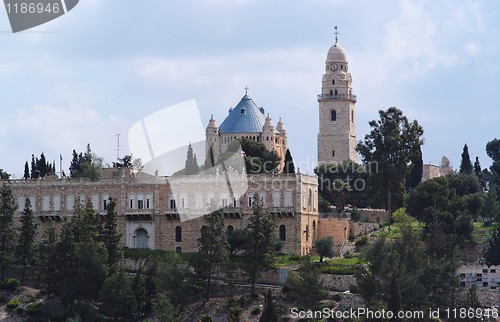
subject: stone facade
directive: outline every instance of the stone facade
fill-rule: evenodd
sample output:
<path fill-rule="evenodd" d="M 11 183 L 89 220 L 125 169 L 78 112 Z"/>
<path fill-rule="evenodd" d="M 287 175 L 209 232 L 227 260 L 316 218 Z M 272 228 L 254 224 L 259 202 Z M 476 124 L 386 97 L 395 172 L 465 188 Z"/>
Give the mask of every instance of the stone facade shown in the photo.
<path fill-rule="evenodd" d="M 39 238 L 43 237 L 49 223 L 60 229 L 65 221 L 72 217 L 75 204 L 84 200 L 90 200 L 96 212 L 105 216 L 109 197 L 116 199 L 119 227 L 122 237 L 122 245 L 131 248 L 144 248 L 183 251 L 194 251 L 198 249 L 197 241 L 200 236 L 200 230 L 204 224 L 202 216 L 204 209 L 197 209 L 198 197 L 204 203 L 213 202 L 221 207 L 229 230 L 245 227 L 252 214 L 251 204 L 257 197 L 269 212 L 275 214 L 278 220 L 276 235 L 281 239 L 284 253 L 306 254 L 311 251 L 318 221 L 318 199 L 317 178 L 301 174 L 278 174 L 244 175 L 248 187 L 242 194 L 227 195 L 225 191 L 226 180 L 224 174 L 210 176 L 206 175 L 186 176 L 183 185 L 176 184 L 174 190 L 171 177 L 150 176 L 144 173 L 133 173 L 131 169 L 121 168 L 103 169 L 103 177 L 97 181 L 49 177 L 33 180 L 12 180 L 11 185 L 18 208 L 15 216 L 18 221 L 26 200 L 30 199 L 34 212 L 39 219 Z M 234 188 L 239 183 L 233 182 Z"/>
<path fill-rule="evenodd" d="M 441 164 L 439 166 L 431 164 L 431 163 L 423 165 L 423 173 L 422 182 L 438 177 L 447 175 L 448 174 L 453 172 L 453 170 L 450 164 L 450 160 L 447 156 L 443 156 L 441 160 Z"/>
<path fill-rule="evenodd" d="M 351 75 L 348 71 L 348 63 L 346 55 L 342 47 L 337 42 L 328 50 L 327 59 L 325 65 L 325 73 L 322 80 L 322 88 L 321 93 L 318 97 L 319 107 L 318 161 L 320 163 L 340 163 L 346 160 L 357 161 L 357 153 L 355 149 L 357 143 L 355 129 L 355 109 L 356 97 L 352 92 L 352 80 Z"/>

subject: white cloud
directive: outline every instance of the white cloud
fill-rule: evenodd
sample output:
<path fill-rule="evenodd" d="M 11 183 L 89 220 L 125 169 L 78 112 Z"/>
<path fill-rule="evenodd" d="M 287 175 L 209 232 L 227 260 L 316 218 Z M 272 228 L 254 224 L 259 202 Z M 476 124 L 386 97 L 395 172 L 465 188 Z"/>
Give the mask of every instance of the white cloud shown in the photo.
<path fill-rule="evenodd" d="M 93 149 L 98 154 L 107 151 L 111 151 L 114 147 L 114 140 L 115 130 L 118 126 L 124 127 L 116 117 L 105 117 L 92 108 L 76 106 L 64 107 L 56 107 L 48 105 L 37 105 L 29 109 L 18 110 L 15 119 L 13 129 L 22 133 L 34 141 L 30 144 L 36 150 L 50 151 L 54 154 L 60 153 L 68 155 L 74 149 L 81 151 L 86 147 L 87 143 L 91 143 Z"/>

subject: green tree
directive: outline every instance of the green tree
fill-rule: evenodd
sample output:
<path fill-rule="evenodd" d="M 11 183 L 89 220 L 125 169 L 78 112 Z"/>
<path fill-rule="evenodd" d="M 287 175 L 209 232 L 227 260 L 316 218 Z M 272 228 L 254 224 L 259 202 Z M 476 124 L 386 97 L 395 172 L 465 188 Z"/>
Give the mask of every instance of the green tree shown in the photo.
<path fill-rule="evenodd" d="M 35 159 L 34 154 L 32 154 L 31 167 L 31 178 L 34 179 L 38 178 L 39 176 L 39 170 L 38 172 L 37 167 Z"/>
<path fill-rule="evenodd" d="M 333 245 L 333 238 L 331 237 L 323 237 L 325 238 L 316 239 L 313 244 L 314 246 L 315 251 L 317 252 L 320 257 L 320 262 L 323 262 L 323 258 L 326 257 L 331 258 L 334 256 Z"/>
<path fill-rule="evenodd" d="M 94 154 L 91 150 L 90 144 L 88 144 L 85 153 L 77 153 L 74 149 L 72 155 L 73 157 L 70 166 L 70 176 L 73 178 L 87 178 L 91 180 L 98 180 L 101 175 L 101 171 L 103 159 Z"/>
<path fill-rule="evenodd" d="M 314 309 L 319 307 L 321 301 L 327 298 L 328 293 L 324 287 L 319 267 L 314 264 L 308 256 L 301 264 L 298 270 L 298 275 L 294 272 L 290 272 L 283 288 L 283 292 L 289 300 L 307 309 Z"/>
<path fill-rule="evenodd" d="M 14 199 L 10 185 L 4 182 L 0 192 L 0 271 L 0 280 L 3 281 L 5 277 L 6 270 L 14 261 L 14 254 L 16 245 L 15 243 L 16 233 L 13 222 L 14 213 L 16 209 Z"/>
<path fill-rule="evenodd" d="M 187 175 L 191 175 L 195 174 L 199 172 L 199 167 L 197 161 L 195 153 L 194 155 L 193 149 L 191 143 L 190 143 L 188 147 L 186 160 L 185 163 L 184 174 Z"/>
<path fill-rule="evenodd" d="M 474 164 L 474 174 L 480 178 L 481 178 L 482 170 L 480 163 L 479 158 L 477 155 Z"/>
<path fill-rule="evenodd" d="M 150 304 L 149 301 L 151 300 L 148 296 L 146 288 L 146 277 L 147 279 L 144 263 L 141 262 L 132 281 L 132 288 L 136 304 L 139 311 L 143 310 L 145 306 Z"/>
<path fill-rule="evenodd" d="M 259 320 L 259 322 L 278 322 L 278 317 L 274 303 L 273 304 L 272 294 L 270 289 L 268 289 L 267 294 L 266 292 L 263 310 L 262 314 Z"/>
<path fill-rule="evenodd" d="M 30 172 L 28 163 L 27 161 L 25 162 L 24 173 L 23 178 L 26 179 L 30 179 Z"/>
<path fill-rule="evenodd" d="M 184 309 L 186 306 L 199 300 L 203 292 L 202 288 L 192 272 L 192 268 L 186 260 L 184 260 L 180 254 L 175 253 L 171 253 L 164 256 L 155 263 L 156 267 L 153 270 L 153 282 L 157 293 L 165 294 L 169 299 L 172 305 Z M 205 264 L 205 255 L 203 255 L 202 264 Z M 193 259 L 197 259 L 198 254 L 194 254 Z M 198 270 L 200 268 L 195 265 Z"/>
<path fill-rule="evenodd" d="M 253 295 L 255 291 L 255 282 L 262 272 L 270 268 L 274 260 L 276 253 L 274 240 L 275 240 L 274 232 L 276 227 L 276 218 L 263 209 L 261 204 L 256 200 L 253 204 L 253 216 L 249 218 L 249 222 L 247 226 L 248 238 L 248 243 L 244 246 L 245 252 L 243 255 L 242 268 L 250 278 L 252 286 L 250 290 Z"/>
<path fill-rule="evenodd" d="M 58 273 L 58 261 L 59 263 L 57 248 L 58 239 L 56 231 L 53 225 L 50 223 L 47 232 L 39 246 L 40 250 L 40 273 L 42 281 L 46 286 L 46 290 L 48 294 L 52 294 L 55 289 L 56 280 Z"/>
<path fill-rule="evenodd" d="M 122 253 L 119 246 L 121 235 L 118 229 L 117 217 L 117 213 L 115 209 L 116 205 L 115 199 L 109 198 L 106 211 L 107 211 L 106 215 L 104 219 L 104 226 L 102 235 L 104 246 L 106 249 L 108 257 L 107 265 L 109 270 L 111 274 L 116 271 L 118 264 L 122 257 Z"/>
<path fill-rule="evenodd" d="M 160 293 L 156 298 L 153 303 L 153 312 L 155 317 L 161 322 L 182 322 L 186 318 L 186 314 L 179 308 L 171 304 L 168 296 L 164 293 Z"/>
<path fill-rule="evenodd" d="M 472 174 L 473 172 L 473 165 L 470 159 L 470 154 L 469 156 L 468 147 L 466 143 L 463 148 L 463 151 L 461 156 L 460 173 L 467 174 Z"/>
<path fill-rule="evenodd" d="M 67 303 L 79 298 L 90 299 L 94 299 L 98 296 L 104 281 L 108 273 L 108 256 L 105 247 L 100 241 L 100 235 L 101 227 L 100 218 L 93 209 L 92 204 L 89 199 L 84 206 L 78 201 L 71 221 L 66 222 L 63 226 L 60 239 L 57 247 L 58 251 L 57 271 L 58 271 L 56 290 Z"/>
<path fill-rule="evenodd" d="M 380 120 L 376 121 L 374 120 L 369 122 L 371 129 L 370 134 L 366 135 L 363 142 L 358 143 L 357 148 L 370 175 L 370 183 L 373 193 L 373 206 L 389 208 L 388 200 L 392 200 L 394 204 L 394 209 L 400 208 L 403 203 L 403 196 L 406 179 L 411 168 L 411 163 L 423 142 L 422 138 L 423 130 L 416 120 L 411 122 L 403 115 L 402 111 L 392 106 L 386 111 L 379 110 Z M 393 195 L 392 199 L 389 195 Z"/>
<path fill-rule="evenodd" d="M 500 200 L 498 200 L 497 192 L 496 189 L 491 189 L 486 193 L 486 197 L 483 205 L 479 213 L 485 220 L 490 222 L 494 220 L 496 221 L 500 221 Z"/>
<path fill-rule="evenodd" d="M 18 242 L 16 252 L 17 263 L 21 266 L 21 282 L 24 284 L 26 274 L 28 271 L 30 266 L 36 262 L 37 250 L 35 239 L 37 232 L 37 227 L 29 198 L 25 201 L 25 207 L 22 213 L 20 221 L 21 221 L 21 225 L 18 229 Z"/>
<path fill-rule="evenodd" d="M 248 241 L 248 237 L 247 230 L 245 229 L 237 229 L 230 231 L 226 231 L 228 244 L 229 244 L 229 256 L 233 256 L 237 254 L 240 250 L 242 250 L 245 245 Z"/>
<path fill-rule="evenodd" d="M 201 228 L 201 235 L 198 240 L 199 250 L 197 256 L 199 260 L 198 265 L 202 278 L 206 281 L 205 288 L 205 294 L 204 298 L 205 302 L 209 300 L 211 293 L 211 287 L 213 276 L 222 271 L 228 266 L 229 246 L 227 239 L 223 212 L 219 210 L 211 213 L 203 217 L 205 225 Z"/>
<path fill-rule="evenodd" d="M 407 180 L 408 191 L 410 191 L 414 188 L 419 184 L 421 183 L 423 175 L 423 162 L 421 148 L 419 145 L 414 156 L 411 162 L 410 170 L 408 179 Z"/>
<path fill-rule="evenodd" d="M 40 156 L 40 159 L 36 159 L 36 165 L 37 169 L 39 172 L 39 176 L 43 179 L 46 175 L 48 171 L 47 166 L 47 162 L 44 153 L 42 152 Z"/>
<path fill-rule="evenodd" d="M 449 174 L 449 175 L 432 179 L 422 183 L 413 190 L 408 201 L 408 213 L 412 216 L 425 222 L 427 230 L 431 221 L 436 216 L 444 223 L 444 229 L 446 234 L 456 234 L 461 238 L 470 238 L 472 231 L 472 218 L 478 214 L 483 204 L 483 198 L 480 185 L 478 178 L 472 175 L 460 174 Z"/>
<path fill-rule="evenodd" d="M 447 248 L 442 245 L 436 248 L 438 240 L 433 241 L 433 248 L 426 249 L 421 242 L 419 232 L 409 224 L 401 225 L 401 238 L 388 242 L 382 238 L 376 241 L 367 248 L 364 257 L 368 264 L 368 269 L 357 276 L 358 290 L 365 300 L 370 309 L 386 309 L 394 312 L 404 310 L 425 310 L 432 304 L 439 307 L 453 307 L 449 300 L 453 297 L 453 292 L 456 281 L 454 277 L 456 270 L 456 261 L 452 252 L 443 257 L 440 252 Z M 438 238 L 446 235 L 440 233 L 433 235 Z M 447 244 L 453 248 L 452 243 Z"/>
<path fill-rule="evenodd" d="M 295 173 L 295 166 L 290 152 L 289 149 L 287 149 L 285 154 L 284 165 L 283 173 Z"/>
<path fill-rule="evenodd" d="M 495 228 L 492 232 L 491 236 L 488 241 L 484 252 L 484 258 L 487 265 L 499 265 L 500 263 L 500 225 L 495 227 Z"/>
<path fill-rule="evenodd" d="M 490 167 L 491 174 L 490 176 L 490 184 L 491 188 L 495 188 L 500 196 L 500 139 L 495 139 L 487 143 L 486 148 L 487 155 L 493 160 L 492 164 Z"/>
<path fill-rule="evenodd" d="M 136 309 L 136 304 L 134 294 L 132 289 L 131 282 L 129 278 L 124 270 L 119 270 L 107 278 L 104 282 L 100 295 L 102 303 L 102 308 L 105 313 L 114 318 L 122 317 L 134 312 Z"/>
<path fill-rule="evenodd" d="M 366 187 L 366 182 L 368 178 L 368 173 L 367 168 L 350 160 L 347 160 L 341 163 L 321 164 L 313 170 L 318 177 L 318 187 L 321 197 L 328 202 L 337 206 L 338 211 L 339 207 L 337 198 L 342 197 L 340 200 L 344 204 L 348 202 L 359 207 L 366 207 L 371 204 L 367 202 Z"/>
<path fill-rule="evenodd" d="M 245 154 L 244 160 L 245 162 L 246 172 L 250 174 L 269 173 L 277 171 L 280 159 L 273 151 L 269 151 L 262 142 L 257 142 L 248 138 L 244 138 L 232 142 L 228 146 L 227 151 L 221 154 L 218 159 L 219 163 L 227 160 L 240 150 Z"/>

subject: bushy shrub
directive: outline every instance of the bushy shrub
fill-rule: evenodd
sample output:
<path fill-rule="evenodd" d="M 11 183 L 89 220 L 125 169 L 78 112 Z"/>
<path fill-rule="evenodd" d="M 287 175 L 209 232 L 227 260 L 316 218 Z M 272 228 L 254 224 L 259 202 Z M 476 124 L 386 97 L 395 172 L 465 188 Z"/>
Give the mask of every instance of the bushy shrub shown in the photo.
<path fill-rule="evenodd" d="M 12 291 L 16 291 L 20 284 L 19 280 L 18 280 L 14 278 L 8 278 L 1 282 L 0 284 L 0 288 L 3 289 Z"/>
<path fill-rule="evenodd" d="M 34 302 L 28 305 L 26 309 L 27 314 L 31 316 L 38 316 L 41 314 L 42 310 L 42 303 L 38 301 L 36 302 Z"/>
<path fill-rule="evenodd" d="M 19 299 L 15 298 L 14 298 L 10 300 L 9 300 L 7 304 L 7 308 L 11 310 L 13 310 L 17 308 L 18 306 L 19 308 L 20 303 Z"/>

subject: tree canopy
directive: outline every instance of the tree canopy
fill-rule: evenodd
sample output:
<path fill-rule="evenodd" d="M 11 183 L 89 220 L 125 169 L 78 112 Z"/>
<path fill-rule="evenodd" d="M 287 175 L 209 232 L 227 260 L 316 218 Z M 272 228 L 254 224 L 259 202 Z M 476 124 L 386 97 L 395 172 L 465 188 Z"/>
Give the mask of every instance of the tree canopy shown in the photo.
<path fill-rule="evenodd" d="M 402 206 L 405 181 L 411 168 L 412 161 L 418 160 L 417 155 L 420 147 L 423 143 L 423 130 L 416 120 L 410 122 L 403 112 L 395 107 L 391 107 L 387 111 L 379 110 L 380 120 L 373 120 L 369 122 L 371 128 L 371 132 L 365 136 L 364 140 L 358 143 L 357 148 L 370 175 L 370 184 L 373 189 L 374 195 L 374 206 L 382 206 L 389 207 L 386 201 L 389 193 L 394 195 L 393 201 L 395 209 Z"/>
<path fill-rule="evenodd" d="M 91 150 L 90 144 L 88 144 L 85 153 L 77 153 L 76 150 L 73 150 L 72 159 L 69 170 L 70 170 L 70 176 L 73 178 L 87 178 L 92 180 L 96 180 L 100 178 L 103 159 L 95 155 Z"/>

